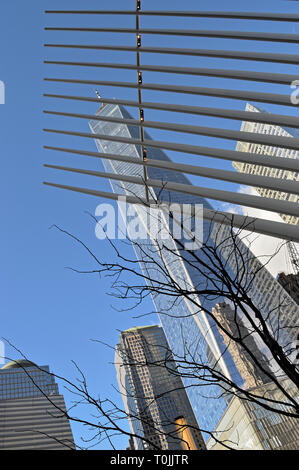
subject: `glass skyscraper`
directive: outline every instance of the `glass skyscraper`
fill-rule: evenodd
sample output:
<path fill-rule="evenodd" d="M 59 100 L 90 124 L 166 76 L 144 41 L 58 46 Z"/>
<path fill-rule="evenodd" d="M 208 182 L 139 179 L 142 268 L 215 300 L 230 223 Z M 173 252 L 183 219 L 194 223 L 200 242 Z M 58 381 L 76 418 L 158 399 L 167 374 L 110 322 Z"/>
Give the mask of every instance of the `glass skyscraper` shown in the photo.
<path fill-rule="evenodd" d="M 189 401 L 180 376 L 175 373 L 173 357 L 170 351 L 163 329 L 158 326 L 157 325 L 131 328 L 121 333 L 119 339 L 119 343 L 116 348 L 115 361 L 119 386 L 129 421 L 131 430 L 133 434 L 134 449 L 141 450 L 154 448 L 151 443 L 164 450 L 205 450 L 205 445 Z M 143 441 L 135 436 L 144 436 L 148 441 Z M 180 425 L 182 419 L 186 427 Z"/>
<path fill-rule="evenodd" d="M 209 316 L 203 311 L 194 306 L 193 302 L 189 301 L 184 298 L 178 298 L 174 302 L 172 297 L 164 294 L 155 293 L 152 297 L 170 347 L 176 357 L 183 358 L 188 347 L 188 355 L 194 362 L 203 363 L 218 367 L 224 375 L 239 385 L 243 385 L 244 381 L 223 341 L 222 337 Z M 198 371 L 198 378 L 183 378 L 192 408 L 200 427 L 212 432 L 227 406 L 228 400 L 215 385 L 205 382 Z M 171 238 L 163 241 L 170 249 L 163 251 L 163 261 L 171 275 L 182 288 L 196 290 L 196 286 L 200 286 L 207 281 L 191 263 L 185 262 L 173 252 L 177 251 L 176 241 Z M 139 139 L 139 129 L 135 126 L 124 124 L 94 120 L 89 123 L 93 134 L 104 134 L 117 137 Z M 97 138 L 95 142 L 100 153 L 114 154 L 137 158 L 142 158 L 141 149 L 136 145 L 114 141 L 109 141 Z M 154 188 L 150 188 L 151 193 L 161 200 L 173 203 L 201 205 L 205 208 L 212 209 L 209 203 L 204 198 L 175 192 L 168 192 L 167 187 L 162 190 Z M 106 172 L 116 174 L 143 177 L 143 170 L 142 165 L 109 159 L 102 160 Z M 147 167 L 148 177 L 166 182 L 173 182 L 185 184 L 191 184 L 187 177 L 181 173 L 165 169 Z M 124 195 L 145 198 L 145 186 L 129 182 L 122 182 L 110 179 L 113 192 Z M 133 245 L 139 260 L 143 258 L 146 245 L 150 251 L 150 255 L 161 261 L 160 253 L 157 249 L 159 242 L 159 234 L 154 237 L 149 233 L 145 240 L 140 240 L 143 248 L 142 253 L 137 245 Z M 98 115 L 128 119 L 132 118 L 125 108 L 112 104 L 100 108 Z M 147 146 L 147 158 L 166 162 L 170 160 L 163 151 Z M 210 312 L 221 299 L 195 299 Z M 211 222 L 203 220 L 203 242 L 207 241 L 211 242 Z M 141 222 L 146 227 L 145 218 L 147 214 L 147 207 L 136 205 L 136 211 Z M 163 281 L 169 280 L 161 271 L 157 270 L 150 276 Z M 282 289 L 270 274 L 272 294 Z M 295 309 L 298 317 L 298 307 L 288 295 L 288 305 Z M 145 259 L 140 263 L 143 273 L 147 274 L 148 266 Z M 203 257 L 203 252 L 199 249 L 195 252 L 199 257 Z M 150 141 L 150 137 L 145 131 L 145 139 Z M 191 386 L 200 382 L 202 386 Z M 262 276 L 266 269 L 261 268 Z M 258 290 L 257 282 L 253 285 Z M 187 251 L 184 255 L 189 256 Z"/>
<path fill-rule="evenodd" d="M 0 370 L 0 450 L 60 450 L 75 449 L 72 433 L 69 422 L 58 409 L 65 411 L 65 405 L 63 396 L 59 394 L 58 386 L 50 373 L 48 366 L 37 367 L 34 363 L 24 360 L 7 362 Z"/>
<path fill-rule="evenodd" d="M 208 450 L 223 450 L 222 442 L 229 442 L 232 448 L 238 450 L 298 450 L 299 446 L 299 432 L 297 419 L 262 408 L 255 403 L 234 397 L 228 405 L 219 423 L 218 430 L 215 434 L 218 440 L 216 443 L 212 436 L 208 441 L 207 446 Z M 272 400 L 284 402 L 284 397 L 279 389 L 273 389 L 272 384 L 268 384 L 263 386 L 251 389 L 258 395 L 265 396 L 266 393 Z M 298 399 L 298 390 L 296 386 L 292 386 L 288 383 L 281 383 L 284 387 L 293 398 Z M 284 405 L 280 405 L 280 410 L 284 412 Z"/>

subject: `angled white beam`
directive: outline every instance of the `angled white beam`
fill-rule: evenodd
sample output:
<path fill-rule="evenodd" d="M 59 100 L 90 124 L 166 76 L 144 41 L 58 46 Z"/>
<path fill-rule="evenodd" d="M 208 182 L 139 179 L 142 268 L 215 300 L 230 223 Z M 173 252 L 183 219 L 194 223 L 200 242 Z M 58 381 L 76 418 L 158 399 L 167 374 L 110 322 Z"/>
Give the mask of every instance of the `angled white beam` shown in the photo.
<path fill-rule="evenodd" d="M 250 20 L 277 21 L 281 22 L 285 21 L 290 22 L 299 22 L 299 14 L 287 13 L 275 13 L 253 12 L 241 12 L 219 11 L 183 11 L 155 10 L 150 11 L 144 10 L 134 11 L 136 10 L 46 10 L 45 14 L 75 14 L 82 15 L 88 14 L 111 15 L 156 16 L 194 17 L 209 18 L 247 19 Z"/>
<path fill-rule="evenodd" d="M 153 121 L 142 121 L 142 124 L 139 120 L 95 115 L 73 113 L 69 113 L 46 110 L 45 109 L 44 114 L 56 115 L 66 117 L 71 117 L 92 120 L 97 120 L 103 122 L 121 123 L 126 125 L 172 131 L 177 132 L 188 133 L 218 138 L 244 142 L 255 143 L 272 147 L 281 147 L 286 149 L 299 150 L 299 138 L 278 136 L 263 134 L 253 132 L 237 131 L 226 129 L 190 125 Z"/>
<path fill-rule="evenodd" d="M 263 219 L 255 218 L 219 211 L 212 210 L 203 208 L 203 218 L 210 221 L 231 226 L 258 233 L 292 241 L 299 242 L 299 238 L 298 227 L 293 225 L 287 224 L 280 222 L 274 222 Z M 99 198 L 104 198 L 117 201 L 119 197 L 123 197 L 123 194 L 113 193 L 84 188 L 65 185 L 48 182 L 44 182 L 45 185 L 89 195 L 95 196 Z M 126 196 L 126 201 L 131 204 L 139 204 L 148 206 L 150 204 L 155 204 L 158 208 L 159 204 L 154 201 L 148 201 L 131 196 Z M 161 201 L 165 205 L 169 204 L 169 201 Z"/>
<path fill-rule="evenodd" d="M 253 113 L 249 111 L 242 111 L 230 109 L 207 107 L 194 106 L 177 104 L 172 104 L 157 102 L 147 102 L 143 101 L 141 105 L 138 101 L 128 100 L 122 100 L 114 98 L 101 98 L 100 102 L 106 104 L 118 104 L 124 106 L 135 107 L 140 108 L 162 110 L 172 112 L 176 112 L 189 114 L 204 115 L 234 120 L 238 120 L 252 122 L 265 123 L 287 127 L 299 128 L 299 118 L 295 116 L 290 116 L 286 115 L 269 113 L 265 112 Z M 99 103 L 99 99 L 90 97 L 77 96 L 45 93 L 44 97 L 70 100 L 74 100 Z"/>
<path fill-rule="evenodd" d="M 92 80 L 69 79 L 63 78 L 52 78 L 48 77 L 43 80 L 50 82 L 83 84 L 107 86 L 112 87 L 120 87 L 145 90 L 151 90 L 198 95 L 219 97 L 220 98 L 235 99 L 245 101 L 254 101 L 289 106 L 294 106 L 291 101 L 290 95 L 259 92 L 254 92 L 243 90 L 239 90 L 190 86 L 169 85 L 159 84 L 145 83 L 138 85 L 132 82 Z"/>
<path fill-rule="evenodd" d="M 256 186 L 299 195 L 299 187 L 298 182 L 294 181 L 284 180 L 279 178 L 267 177 L 258 175 L 254 175 L 232 171 L 224 170 L 213 168 L 209 168 L 193 165 L 179 163 L 175 163 L 171 161 L 163 161 L 151 159 L 145 161 L 140 158 L 135 158 L 128 156 L 113 154 L 109 154 L 97 152 L 90 152 L 86 151 L 45 146 L 44 149 L 59 151 L 79 155 L 124 162 L 135 164 L 143 166 L 175 171 L 177 172 L 190 174 L 198 176 L 227 181 L 239 184 L 244 184 L 255 187 Z"/>
<path fill-rule="evenodd" d="M 269 62 L 273 62 L 298 65 L 299 60 L 299 55 L 293 54 L 266 53 L 258 52 L 222 50 L 197 49 L 177 48 L 144 47 L 120 46 L 122 45 L 113 46 L 115 45 L 97 45 L 75 44 L 48 44 L 43 45 L 46 47 L 53 48 L 90 49 L 97 50 L 121 51 L 132 52 L 164 54 L 210 57 L 242 60 L 247 60 Z"/>
<path fill-rule="evenodd" d="M 208 147 L 185 144 L 174 143 L 152 140 L 144 140 L 144 145 L 147 147 L 158 148 L 197 155 L 201 155 L 209 157 L 232 161 L 237 161 L 283 169 L 287 169 L 291 171 L 295 171 L 299 172 L 299 160 L 293 159 L 282 159 L 254 153 L 228 150 Z M 44 129 L 45 132 L 89 138 L 110 141 L 126 143 L 134 145 L 143 145 L 140 140 L 123 137 L 113 136 L 105 134 L 98 134 L 69 131 L 53 129 Z"/>
<path fill-rule="evenodd" d="M 221 78 L 227 78 L 251 81 L 273 83 L 290 85 L 293 81 L 298 79 L 298 75 L 286 74 L 248 71 L 240 70 L 205 68 L 183 67 L 179 67 L 156 65 L 141 65 L 137 66 L 133 64 L 110 63 L 94 62 L 54 61 L 46 60 L 43 63 L 50 65 L 78 66 L 87 67 L 109 68 L 135 70 L 148 71 L 163 73 L 170 73 L 201 76 L 209 76 Z"/>
<path fill-rule="evenodd" d="M 294 216 L 299 218 L 299 204 L 282 200 L 271 199 L 259 196 L 243 194 L 230 191 L 220 190 L 173 182 L 164 182 L 160 180 L 147 178 L 146 185 L 149 187 L 154 187 L 162 189 L 166 191 L 182 193 L 209 199 L 231 203 L 268 211 L 282 213 Z M 66 167 L 62 166 L 45 164 L 44 167 L 65 171 L 97 177 L 145 186 L 145 180 L 142 178 L 133 176 L 104 172 Z"/>
<path fill-rule="evenodd" d="M 143 35 L 145 34 L 162 35 L 188 36 L 197 37 L 229 38 L 231 39 L 265 41 L 276 42 L 299 43 L 299 34 L 293 34 L 270 33 L 254 32 L 232 31 L 218 30 L 208 30 L 164 29 L 144 28 L 137 30 L 133 28 L 91 28 L 69 27 L 45 27 L 45 31 L 59 31 L 90 32 L 102 32 L 131 33 L 135 34 L 138 32 Z"/>

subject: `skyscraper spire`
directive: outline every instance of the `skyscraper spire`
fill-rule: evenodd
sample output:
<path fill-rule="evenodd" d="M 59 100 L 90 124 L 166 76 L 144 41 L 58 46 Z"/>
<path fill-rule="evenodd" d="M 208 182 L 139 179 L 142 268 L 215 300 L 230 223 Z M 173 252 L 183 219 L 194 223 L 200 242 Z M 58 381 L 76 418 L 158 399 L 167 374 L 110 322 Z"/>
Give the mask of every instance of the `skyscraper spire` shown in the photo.
<path fill-rule="evenodd" d="M 99 100 L 100 102 L 102 98 L 98 90 L 96 89 L 95 88 L 95 93 Z M 100 111 L 105 105 L 105 104 L 101 102 L 101 105 L 99 109 Z"/>

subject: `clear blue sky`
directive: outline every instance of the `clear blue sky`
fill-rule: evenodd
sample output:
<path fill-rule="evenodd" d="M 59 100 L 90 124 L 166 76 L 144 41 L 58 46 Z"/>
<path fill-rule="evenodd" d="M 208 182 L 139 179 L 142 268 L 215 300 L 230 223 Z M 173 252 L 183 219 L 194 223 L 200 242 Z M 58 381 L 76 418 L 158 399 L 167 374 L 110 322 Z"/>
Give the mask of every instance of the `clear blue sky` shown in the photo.
<path fill-rule="evenodd" d="M 75 360 L 86 375 L 92 392 L 115 398 L 120 403 L 119 397 L 111 386 L 116 384 L 112 350 L 91 342 L 89 338 L 97 338 L 115 346 L 119 331 L 137 324 L 153 323 L 157 321 L 155 315 L 141 319 L 132 318 L 153 308 L 149 300 L 135 312 L 119 313 L 112 307 L 120 304 L 106 294 L 110 285 L 109 279 L 74 274 L 64 267 L 94 268 L 86 253 L 71 240 L 49 227 L 55 223 L 80 237 L 97 253 L 111 259 L 113 252 L 106 243 L 98 241 L 94 235 L 94 224 L 83 211 L 94 212 L 99 201 L 90 197 L 48 188 L 41 184 L 45 180 L 109 190 L 108 182 L 87 177 L 57 173 L 42 167 L 45 162 L 95 169 L 96 163 L 83 158 L 49 153 L 42 149 L 43 145 L 60 145 L 95 150 L 95 142 L 43 134 L 42 127 L 50 127 L 88 132 L 87 121 L 43 116 L 43 109 L 55 109 L 93 114 L 98 107 L 92 103 L 52 101 L 41 96 L 46 92 L 93 96 L 93 86 L 71 86 L 45 83 L 42 78 L 69 76 L 109 80 L 113 76 L 118 80 L 120 72 L 109 69 L 82 69 L 43 65 L 43 59 L 133 62 L 135 58 L 129 53 L 45 49 L 42 43 L 49 42 L 134 44 L 133 37 L 84 33 L 46 33 L 43 28 L 48 25 L 87 26 L 115 25 L 134 26 L 134 18 L 44 15 L 44 9 L 111 9 L 111 1 L 46 0 L 32 1 L 14 0 L 1 3 L 0 12 L 1 57 L 0 78 L 6 84 L 6 104 L 0 106 L 1 198 L 1 314 L 0 335 L 9 339 L 29 357 L 40 365 L 49 364 L 53 372 L 72 378 L 76 375 L 70 360 Z M 244 50 L 259 50 L 267 52 L 298 52 L 298 46 L 210 39 L 161 38 L 146 36 L 143 45 L 161 45 Z M 230 20 L 170 19 L 168 28 L 237 29 L 299 33 L 299 25 L 277 23 L 250 22 L 239 24 Z M 289 93 L 287 87 L 196 77 L 181 76 L 181 84 L 235 88 Z M 146 100 L 230 107 L 243 110 L 245 103 L 184 95 L 152 94 L 148 92 L 143 95 Z M 298 2 L 253 0 L 246 4 L 248 11 L 298 12 Z M 224 67 L 248 70 L 263 70 L 286 73 L 296 73 L 295 67 L 250 62 L 226 61 Z M 225 63 L 218 59 L 186 57 L 180 65 L 220 67 Z M 170 119 L 174 121 L 220 126 L 224 124 L 211 118 L 174 115 Z M 235 143 L 188 135 L 186 140 L 191 143 L 234 148 Z M 106 87 L 100 92 L 108 97 L 136 99 L 136 91 Z M 224 1 L 202 2 L 190 0 L 183 7 L 190 9 L 223 9 Z M 177 56 L 154 57 L 144 54 L 143 63 L 177 64 Z M 173 76 L 148 74 L 143 77 L 149 82 L 175 83 Z M 151 135 L 159 139 L 182 141 L 185 136 L 152 131 Z M 119 0 L 112 3 L 115 9 L 134 9 L 135 0 Z M 166 26 L 166 19 L 149 18 L 143 20 L 142 26 Z M 164 0 L 163 8 L 182 10 L 182 2 L 177 0 Z M 162 1 L 142 0 L 145 9 L 159 9 Z M 268 106 L 268 111 L 296 114 L 296 109 Z M 123 71 L 122 80 L 135 81 L 135 72 Z M 226 1 L 226 9 L 241 9 L 239 1 Z M 145 118 L 161 120 L 161 115 L 148 111 Z M 80 445 L 81 430 L 74 424 L 75 438 Z M 224 122 L 227 127 L 238 129 L 240 122 Z M 116 441 L 119 448 L 126 447 L 127 437 Z M 60 386 L 69 406 L 72 396 Z M 169 153 L 175 161 L 182 161 L 182 154 Z M 200 157 L 186 156 L 184 162 L 195 162 Z M 201 157 L 200 164 L 211 165 L 211 161 Z M 18 356 L 8 347 L 6 351 L 8 356 Z M 230 163 L 222 163 L 222 168 L 231 168 Z M 97 448 L 109 448 L 109 444 L 105 443 Z M 207 183 L 193 178 L 193 183 Z M 134 255 L 131 249 L 127 247 L 128 254 Z M 223 184 L 226 189 L 234 185 Z"/>

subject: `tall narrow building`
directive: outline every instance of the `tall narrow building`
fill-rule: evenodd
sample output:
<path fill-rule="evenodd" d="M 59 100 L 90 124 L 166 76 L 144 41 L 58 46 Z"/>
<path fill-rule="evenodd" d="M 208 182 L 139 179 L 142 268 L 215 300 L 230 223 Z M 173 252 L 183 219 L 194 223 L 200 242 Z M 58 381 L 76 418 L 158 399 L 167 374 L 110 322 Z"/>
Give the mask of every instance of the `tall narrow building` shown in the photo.
<path fill-rule="evenodd" d="M 156 447 L 165 450 L 202 450 L 206 447 L 181 379 L 176 373 L 173 357 L 162 328 L 158 326 L 145 326 L 128 329 L 120 334 L 119 343 L 116 348 L 115 362 L 118 382 L 128 417 L 132 434 L 131 447 L 137 450 L 152 449 Z M 136 436 L 144 436 L 144 441 Z"/>
<path fill-rule="evenodd" d="M 58 386 L 55 382 L 54 378 L 49 372 L 49 366 L 38 367 L 34 363 L 24 360 L 7 362 L 0 370 L 0 450 L 76 450 L 69 421 L 64 417 L 59 409 L 65 411 L 65 404 L 63 396 L 59 394 Z"/>
<path fill-rule="evenodd" d="M 265 176 L 293 181 L 299 181 L 299 174 L 291 171 L 273 168 L 247 163 L 237 162 L 233 162 L 233 166 L 240 172 L 249 174 Z M 236 151 L 241 151 L 266 155 L 273 156 L 273 158 L 282 158 L 299 159 L 299 151 L 295 150 L 272 146 L 262 145 L 257 143 L 239 142 L 237 142 Z M 275 136 L 294 137 L 299 137 L 299 130 L 288 128 L 284 128 L 277 125 L 243 121 L 241 127 L 241 131 L 271 135 Z M 256 190 L 261 196 L 293 202 L 299 202 L 299 195 L 287 193 L 271 189 L 256 187 Z M 284 214 L 280 214 L 284 221 L 291 224 L 299 224 L 299 217 Z M 249 112 L 258 113 L 265 111 L 247 102 L 245 110 Z"/>
<path fill-rule="evenodd" d="M 195 363 L 216 367 L 230 380 L 242 388 L 245 382 L 212 318 L 208 313 L 223 299 L 210 296 L 200 297 L 195 295 L 194 302 L 182 296 L 175 299 L 171 296 L 164 293 L 154 292 L 152 298 L 171 350 L 175 357 L 184 357 L 188 351 L 188 358 Z M 131 115 L 121 106 L 110 104 L 101 107 L 97 114 L 99 118 L 90 122 L 90 128 L 95 135 L 95 142 L 99 152 L 104 156 L 102 160 L 106 173 L 111 174 L 110 182 L 114 192 L 124 196 L 136 196 L 144 199 L 146 195 L 143 182 L 144 175 L 142 165 L 130 162 L 131 158 L 142 159 L 143 155 L 140 146 L 131 143 L 131 139 L 139 141 L 139 128 L 130 124 Z M 139 240 L 142 245 L 142 251 L 137 243 L 133 243 L 142 271 L 145 275 L 162 283 L 169 283 L 169 277 L 146 259 L 146 251 L 150 252 L 150 258 L 157 261 L 157 267 L 161 262 L 161 244 L 168 247 L 162 251 L 163 265 L 182 289 L 195 292 L 200 288 L 209 286 L 209 278 L 196 268 L 192 262 L 188 262 L 189 258 L 188 250 L 184 252 L 184 259 L 176 255 L 178 248 L 175 238 L 162 239 L 161 232 L 153 232 L 147 223 L 147 207 L 136 204 L 135 209 L 139 220 L 145 231 L 144 237 Z M 281 317 L 280 326 L 282 344 L 289 344 L 294 330 L 290 317 L 295 321 L 299 316 L 299 307 L 279 284 L 254 256 L 246 246 L 239 239 L 239 245 L 251 258 L 253 270 L 258 267 L 258 276 L 253 276 L 251 288 L 262 314 L 270 321 L 274 331 L 277 327 L 279 313 Z M 183 380 L 191 405 L 200 428 L 213 431 L 227 406 L 228 400 L 223 391 L 211 382 L 206 382 L 202 394 L 198 388 L 198 378 L 184 376 Z M 212 208 L 208 201 L 201 197 L 167 190 L 167 182 L 173 182 L 192 185 L 184 174 L 167 169 L 167 163 L 171 161 L 162 150 L 152 147 L 150 137 L 145 131 L 144 136 L 147 143 L 147 159 L 166 163 L 163 169 L 152 166 L 147 166 L 148 178 L 164 181 L 164 189 L 152 187 L 148 188 L 151 194 L 160 200 L 173 203 L 198 205 L 208 209 Z M 229 231 L 229 227 L 217 231 L 215 241 L 210 237 L 213 230 L 213 222 L 202 220 L 202 242 L 221 244 Z M 129 181 L 129 176 L 140 176 L 141 185 Z M 199 258 L 203 259 L 203 250 L 199 249 L 193 250 Z M 280 305 L 279 312 L 273 307 L 278 298 Z M 224 257 L 228 252 L 226 246 L 222 244 Z M 237 265 L 233 263 L 228 268 L 233 272 Z M 125 177 L 123 181 L 117 181 L 117 175 Z M 115 123 L 114 118 L 127 122 Z M 281 305 L 281 299 L 285 300 L 285 306 Z M 167 229 L 171 232 L 173 228 L 169 225 Z M 230 262 L 237 257 L 231 256 Z M 208 264 L 210 260 L 204 258 Z"/>
<path fill-rule="evenodd" d="M 296 247 L 293 243 L 288 242 L 286 255 L 289 259 L 289 265 L 292 272 L 279 272 L 277 280 L 280 284 L 299 306 L 299 259 Z M 294 172 L 287 170 L 277 169 L 253 164 L 238 162 L 233 162 L 233 165 L 236 170 L 242 173 L 265 176 L 299 182 L 299 173 Z M 238 151 L 250 152 L 273 156 L 274 158 L 295 159 L 299 159 L 299 151 L 285 148 L 277 147 L 239 141 L 235 149 Z M 241 131 L 277 136 L 292 137 L 299 138 L 299 130 L 280 126 L 255 122 L 251 122 L 243 121 L 241 127 Z M 299 203 L 299 196 L 295 194 L 272 190 L 266 188 L 256 187 L 254 188 L 261 196 L 269 198 L 289 201 Z M 280 215 L 284 222 L 295 225 L 299 225 L 299 217 L 282 214 Z M 245 111 L 254 113 L 267 112 L 247 102 Z"/>
<path fill-rule="evenodd" d="M 235 364 L 241 375 L 244 381 L 243 388 L 246 389 L 257 387 L 269 382 L 269 377 L 262 373 L 261 371 L 252 361 L 248 351 L 250 351 L 262 366 L 271 374 L 271 370 L 269 366 L 267 366 L 267 357 L 263 354 L 254 338 L 254 333 L 250 330 L 250 326 L 246 326 L 239 312 L 223 301 L 215 306 L 212 310 L 213 315 L 218 321 L 232 337 L 241 339 L 243 343 L 249 349 L 246 350 L 237 342 L 231 340 L 230 337 L 221 330 L 219 330 L 221 335 L 222 335 L 226 346 L 230 352 Z"/>

